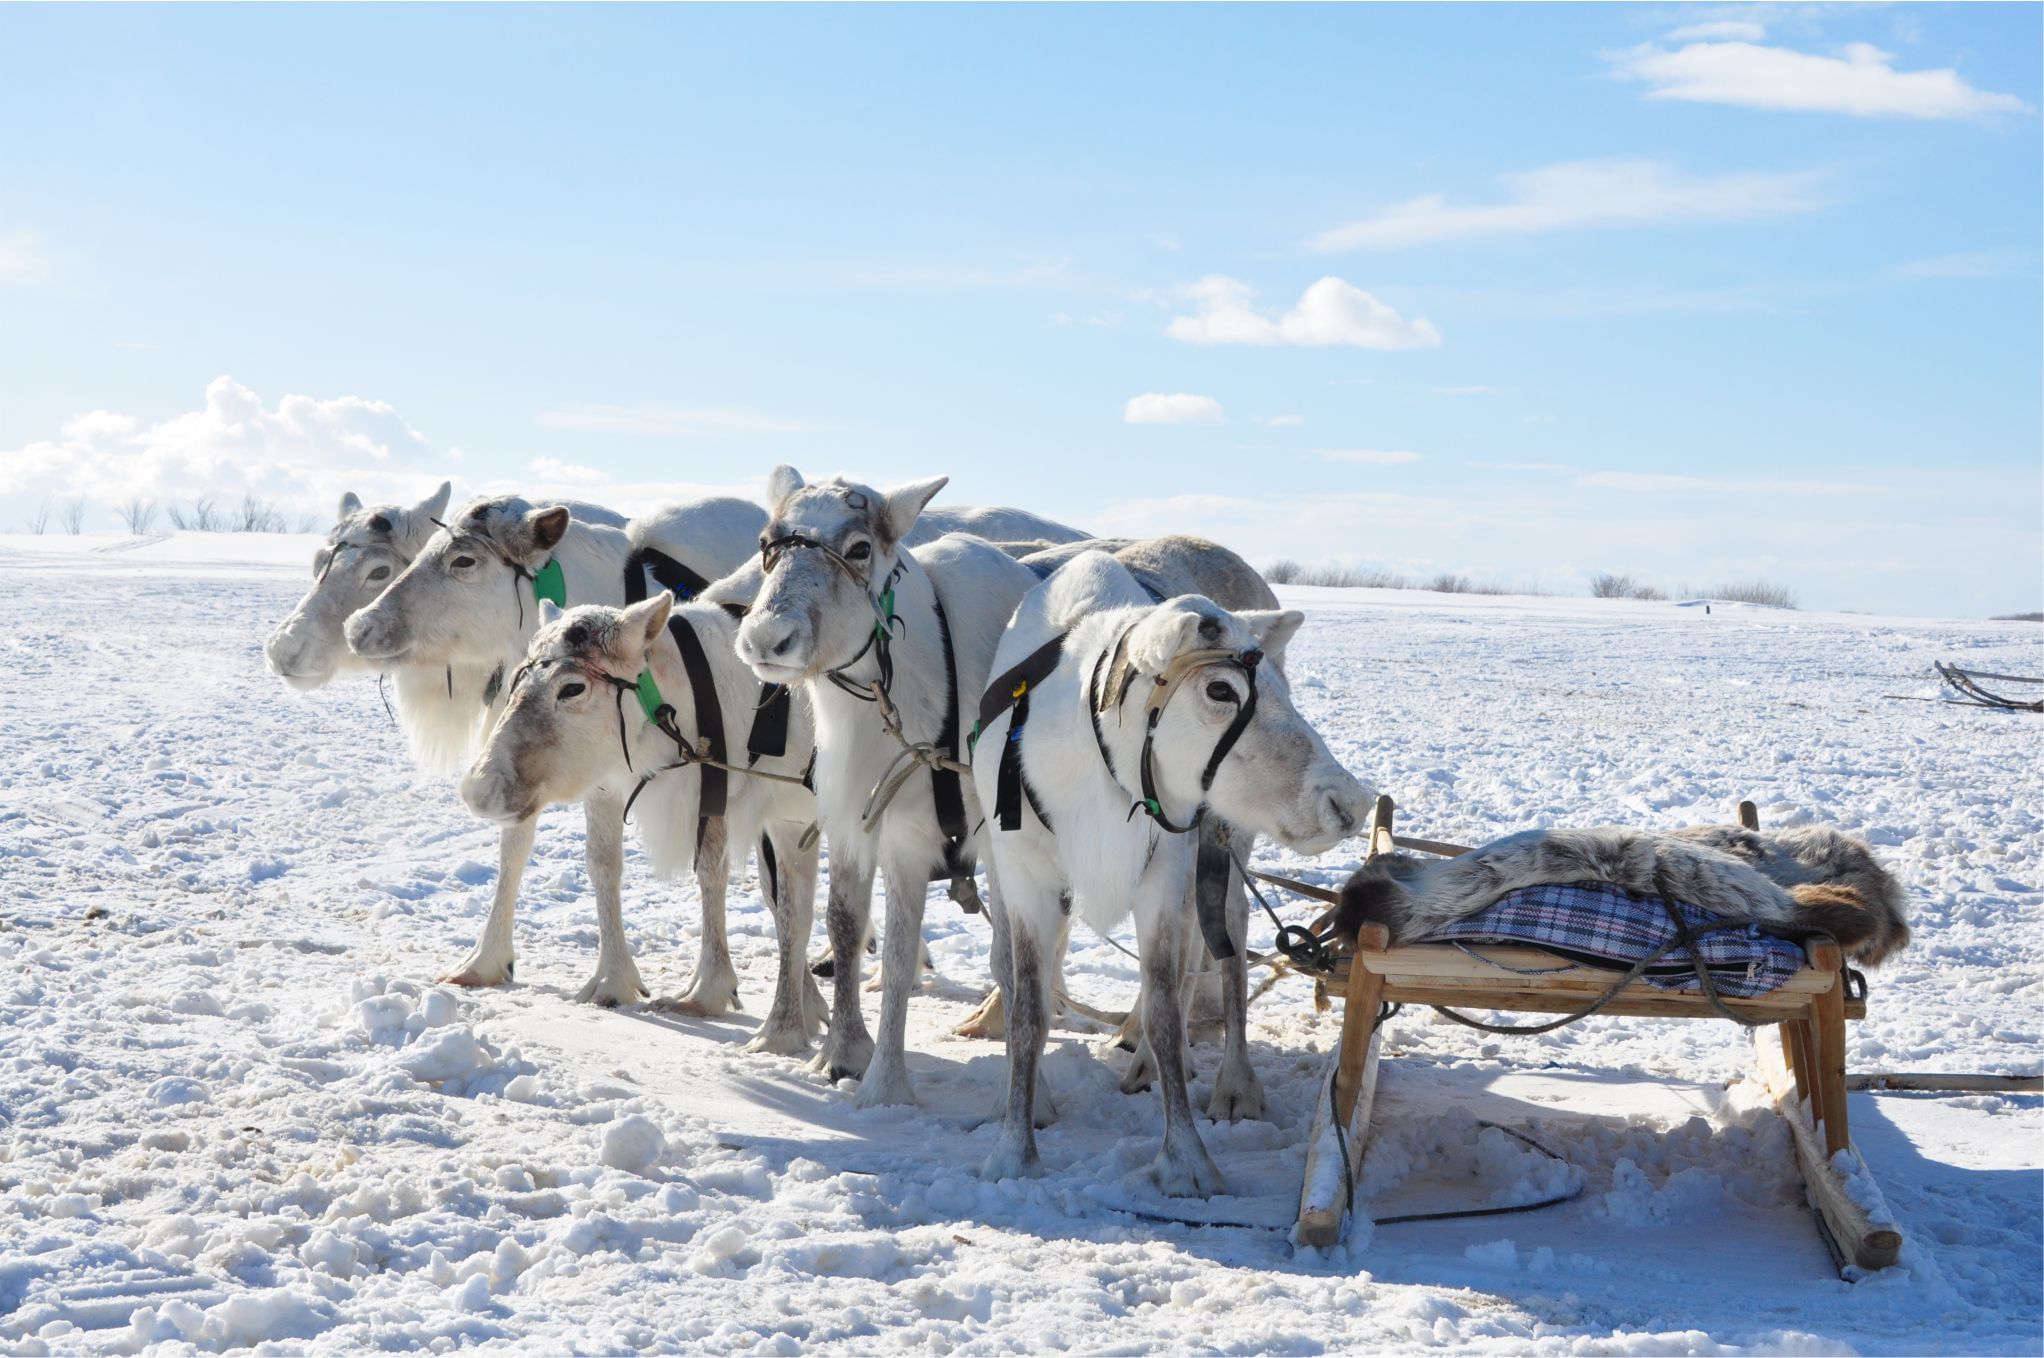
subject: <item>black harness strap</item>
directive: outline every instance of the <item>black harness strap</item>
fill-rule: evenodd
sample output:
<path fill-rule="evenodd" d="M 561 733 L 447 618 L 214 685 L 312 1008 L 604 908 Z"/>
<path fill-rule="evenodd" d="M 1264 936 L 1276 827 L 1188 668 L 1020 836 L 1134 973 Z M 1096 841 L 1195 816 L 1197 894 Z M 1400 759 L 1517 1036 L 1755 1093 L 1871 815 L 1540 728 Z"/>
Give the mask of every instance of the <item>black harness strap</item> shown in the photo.
<path fill-rule="evenodd" d="M 747 742 L 748 762 L 755 763 L 762 757 L 782 757 L 786 752 L 792 704 L 791 690 L 784 685 L 763 682 Z"/>
<path fill-rule="evenodd" d="M 995 679 L 983 695 L 971 742 L 974 747 L 981 732 L 1012 707 L 1013 712 L 998 766 L 995 822 L 1002 831 L 1015 831 L 1021 827 L 1021 808 L 1025 799 L 1047 829 L 1051 823 L 1026 779 L 1021 764 L 1021 737 L 1029 715 L 1030 693 L 1055 671 L 1062 655 L 1066 634 L 1059 634 Z"/>
<path fill-rule="evenodd" d="M 959 775 L 951 769 L 933 765 L 931 769 L 933 798 L 938 824 L 945 841 L 942 868 L 951 879 L 972 878 L 973 867 L 969 850 L 969 836 Z M 933 588 L 931 599 L 941 641 L 947 685 L 943 718 L 937 744 L 955 763 L 960 755 L 959 691 L 953 646 L 945 612 Z"/>
<path fill-rule="evenodd" d="M 678 649 L 692 692 L 699 758 L 726 762 L 723 716 L 715 688 L 714 675 L 699 637 L 682 615 L 671 615 L 668 629 Z M 728 776 L 725 770 L 706 763 L 699 766 L 702 780 L 699 804 L 698 851 L 707 828 L 702 822 L 725 815 L 728 795 Z"/>
<path fill-rule="evenodd" d="M 627 559 L 624 575 L 624 592 L 627 603 L 640 602 L 648 596 L 647 578 L 649 573 L 654 581 L 683 601 L 693 599 L 711 583 L 699 573 L 655 547 L 647 546 L 634 550 Z"/>

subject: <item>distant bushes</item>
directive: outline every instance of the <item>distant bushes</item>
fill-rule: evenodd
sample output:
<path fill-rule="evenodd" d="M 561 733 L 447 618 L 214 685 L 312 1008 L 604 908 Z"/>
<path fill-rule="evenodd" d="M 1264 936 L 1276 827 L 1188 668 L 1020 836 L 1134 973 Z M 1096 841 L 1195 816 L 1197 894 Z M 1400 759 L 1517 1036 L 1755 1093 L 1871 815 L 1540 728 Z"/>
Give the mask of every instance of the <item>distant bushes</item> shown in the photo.
<path fill-rule="evenodd" d="M 2044 623 L 2044 612 L 2027 612 L 1999 615 L 1994 615 L 1991 620 L 2004 621 L 2014 621 L 2040 623 Z"/>
<path fill-rule="evenodd" d="M 133 497 L 118 508 L 119 515 L 131 534 L 144 537 L 152 530 L 159 509 L 154 501 L 143 497 Z"/>
<path fill-rule="evenodd" d="M 249 493 L 244 495 L 238 506 L 220 506 L 211 496 L 202 496 L 185 506 L 172 503 L 162 509 L 172 527 L 180 531 L 201 532 L 279 533 L 317 531 L 317 516 L 303 514 L 293 521 L 273 503 Z M 135 529 L 131 521 L 131 531 L 141 532 L 147 529 Z"/>
<path fill-rule="evenodd" d="M 1263 574 L 1269 583 L 1341 588 L 1379 588 L 1467 594 L 1501 595 L 1510 591 L 1493 582 L 1474 581 L 1464 575 L 1443 573 L 1424 579 L 1416 579 L 1381 568 L 1328 564 L 1307 568 L 1294 560 L 1282 559 L 1265 568 Z"/>
<path fill-rule="evenodd" d="M 1630 575 L 1605 573 L 1595 576 L 1591 583 L 1591 596 L 1597 598 L 1619 598 L 1657 601 L 1665 599 L 1666 595 L 1658 588 L 1639 581 Z"/>
<path fill-rule="evenodd" d="M 1792 610 L 1798 608 L 1797 596 L 1787 587 L 1764 581 L 1725 583 L 1708 592 L 1710 597 L 1722 600 Z"/>

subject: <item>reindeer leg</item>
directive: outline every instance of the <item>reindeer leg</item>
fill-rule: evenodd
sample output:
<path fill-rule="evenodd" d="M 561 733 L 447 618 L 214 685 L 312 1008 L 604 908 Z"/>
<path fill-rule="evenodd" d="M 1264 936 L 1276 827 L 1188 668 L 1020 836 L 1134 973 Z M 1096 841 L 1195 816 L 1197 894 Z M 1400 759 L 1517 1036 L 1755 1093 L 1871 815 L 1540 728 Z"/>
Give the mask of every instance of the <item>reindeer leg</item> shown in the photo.
<path fill-rule="evenodd" d="M 864 1076 L 875 1048 L 863 1019 L 860 975 L 871 909 L 873 867 L 853 861 L 849 853 L 832 851 L 826 911 L 826 925 L 831 948 L 833 992 L 827 1044 L 811 1067 L 834 1080 Z"/>
<path fill-rule="evenodd" d="M 633 1004 L 648 993 L 633 960 L 625 938 L 621 914 L 621 883 L 623 852 L 623 798 L 608 792 L 598 792 L 585 799 L 587 864 L 596 898 L 599 934 L 598 970 L 576 998 L 605 1007 Z"/>
<path fill-rule="evenodd" d="M 767 831 L 779 868 L 769 905 L 776 924 L 779 958 L 774 1001 L 758 1033 L 745 1050 L 796 1056 L 807 1051 L 811 1028 L 805 993 L 815 988 L 805 963 L 804 953 L 813 921 L 815 852 L 802 853 L 797 846 L 798 835 L 781 826 Z M 804 873 L 799 862 L 806 857 L 808 871 Z"/>
<path fill-rule="evenodd" d="M 500 833 L 499 871 L 490 912 L 483 933 L 470 953 L 451 973 L 440 978 L 441 983 L 473 988 L 502 985 L 511 981 L 514 969 L 513 923 L 517 896 L 530 855 L 536 831 L 536 816 L 503 827 Z"/>
<path fill-rule="evenodd" d="M 1236 950 L 1234 956 L 1219 963 L 1223 1005 L 1224 1051 L 1207 1109 L 1210 1119 L 1232 1121 L 1262 1118 L 1265 1106 L 1263 1089 L 1250 1062 L 1246 1034 L 1247 1002 L 1247 970 L 1246 941 L 1249 905 L 1248 896 L 1238 870 L 1230 864 L 1227 930 Z M 1246 832 L 1234 830 L 1230 834 L 1253 840 Z"/>
<path fill-rule="evenodd" d="M 1006 896 L 989 864 L 990 910 L 998 936 L 1007 935 L 1005 966 L 996 968 L 1008 1018 L 1006 1030 L 1008 1063 L 1007 1095 L 1000 1140 L 981 1171 L 988 1180 L 1039 1176 L 1044 1172 L 1034 1137 L 1034 1128 L 1047 1120 L 1048 1091 L 1040 1079 L 1040 1060 L 1048 1028 L 1051 1000 L 1048 955 L 1059 933 L 1058 897 L 1024 871 L 1017 874 L 1016 895 Z"/>
<path fill-rule="evenodd" d="M 1150 1174 L 1165 1195 L 1181 1197 L 1213 1196 L 1225 1191 L 1225 1181 L 1204 1146 L 1193 1120 L 1184 1061 L 1183 1013 L 1181 995 L 1193 915 L 1189 861 L 1178 871 L 1154 865 L 1138 888 L 1135 911 L 1143 974 L 1145 1029 L 1150 1046 L 1160 1054 L 1157 1063 L 1165 1121 L 1162 1147 Z"/>
<path fill-rule="evenodd" d="M 736 972 L 729 953 L 726 916 L 730 870 L 728 824 L 723 816 L 706 820 L 693 868 L 701 901 L 701 930 L 698 961 L 689 987 L 680 995 L 657 1002 L 661 1010 L 697 1017 L 714 1017 L 742 1007 L 739 1002 Z"/>
<path fill-rule="evenodd" d="M 887 899 L 887 912 L 882 943 L 882 970 L 883 990 L 878 1035 L 872 1060 L 855 1096 L 855 1106 L 862 1108 L 914 1104 L 914 1095 L 906 1064 L 905 1041 L 908 1001 L 918 982 L 927 873 L 921 864 L 891 863 L 883 869 Z"/>

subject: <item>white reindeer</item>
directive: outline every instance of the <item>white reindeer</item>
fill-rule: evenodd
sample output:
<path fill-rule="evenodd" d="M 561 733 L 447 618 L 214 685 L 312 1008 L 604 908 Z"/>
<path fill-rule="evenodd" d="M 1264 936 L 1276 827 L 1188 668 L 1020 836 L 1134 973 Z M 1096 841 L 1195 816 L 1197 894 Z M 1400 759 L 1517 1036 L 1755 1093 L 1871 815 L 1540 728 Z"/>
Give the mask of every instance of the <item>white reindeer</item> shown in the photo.
<path fill-rule="evenodd" d="M 1003 624 L 1037 576 L 979 537 L 953 534 L 912 552 L 904 546 L 929 500 L 947 481 L 940 477 L 883 492 L 838 477 L 809 487 L 792 467 L 780 466 L 768 478 L 772 513 L 763 545 L 764 582 L 738 635 L 738 653 L 763 680 L 808 688 L 816 720 L 818 814 L 829 840 L 832 871 L 826 916 L 834 963 L 830 1034 L 816 1065 L 834 1078 L 862 1076 L 855 1102 L 861 1107 L 914 1102 L 905 1056 L 906 1009 L 916 975 L 927 882 L 971 871 L 972 827 L 980 818 L 967 779 L 958 775 L 952 840 L 945 831 L 940 777 L 904 752 L 904 742 L 934 759 L 957 760 Z M 882 965 L 883 993 L 877 1046 L 862 1019 L 859 974 L 874 868 L 886 881 L 887 909 Z"/>
<path fill-rule="evenodd" d="M 1006 992 L 1009 1086 L 1002 1135 L 983 1172 L 992 1179 L 1041 1173 L 1034 1132 L 1038 1071 L 1067 898 L 1103 932 L 1133 910 L 1141 959 L 1143 1028 L 1157 1063 L 1165 1116 L 1164 1144 L 1151 1174 L 1168 1195 L 1193 1196 L 1224 1192 L 1222 1178 L 1197 1133 L 1188 1099 L 1181 986 L 1195 941 L 1195 843 L 1185 830 L 1209 813 L 1250 834 L 1267 834 L 1300 852 L 1321 853 L 1354 830 L 1369 796 L 1294 709 L 1277 660 L 1304 616 L 1296 611 L 1228 611 L 1197 595 L 1154 604 L 1127 567 L 1103 552 L 1079 555 L 1028 596 L 1004 634 L 994 666 L 998 685 L 1031 671 L 1022 734 L 1008 740 L 1020 705 L 988 707 L 972 766 L 982 805 L 999 805 L 1002 758 L 1012 747 L 1031 808 L 1011 830 L 989 826 L 987 837 L 995 924 L 997 977 Z"/>
<path fill-rule="evenodd" d="M 1262 575 L 1237 554 L 1211 541 L 1187 535 L 1169 535 L 1151 539 L 1101 539 L 1067 545 L 1023 557 L 1024 564 L 1043 577 L 1087 551 L 1106 551 L 1130 571 L 1153 603 L 1183 595 L 1199 595 L 1233 612 L 1276 609 L 1280 604 Z M 1225 928 L 1228 944 L 1216 970 L 1199 967 L 1203 1003 L 1212 982 L 1222 1018 L 1223 1053 L 1207 1109 L 1209 1118 L 1231 1120 L 1261 1117 L 1264 1105 L 1263 1091 L 1249 1059 L 1247 1040 L 1247 895 L 1239 875 L 1222 871 L 1215 883 L 1224 897 L 1225 917 L 1201 929 Z M 1124 1092 L 1136 1093 L 1154 1083 L 1157 1067 L 1152 1051 L 1143 1043 L 1140 1005 L 1124 1025 L 1118 1042 L 1136 1053 L 1121 1079 Z M 1217 851 L 1246 859 L 1253 853 L 1255 834 L 1228 825 L 1220 816 L 1208 814 L 1199 829 Z M 961 1035 L 1001 1037 L 1001 997 L 998 989 L 975 1019 L 960 1027 Z M 1054 955 L 1053 980 L 1060 978 L 1065 947 L 1062 937 Z M 1282 655 L 1268 661 L 1281 672 Z M 1206 957 L 1208 947 L 1194 949 L 1195 956 Z"/>
<path fill-rule="evenodd" d="M 336 524 L 313 558 L 314 584 L 266 641 L 265 654 L 270 669 L 294 689 L 315 690 L 343 673 L 369 670 L 369 666 L 347 648 L 343 629 L 348 618 L 367 605 L 405 568 L 433 535 L 450 499 L 451 483 L 443 482 L 438 490 L 414 506 L 380 505 L 366 508 L 352 491 L 343 495 Z"/>
<path fill-rule="evenodd" d="M 662 591 L 623 609 L 584 604 L 562 612 L 551 604 L 514 678 L 507 703 L 460 787 L 465 802 L 478 816 L 514 824 L 530 820 L 544 805 L 634 794 L 632 817 L 657 874 L 665 878 L 693 865 L 704 842 L 701 754 L 731 766 L 722 819 L 728 843 L 744 847 L 766 838 L 761 877 L 779 936 L 779 976 L 772 1008 L 747 1050 L 793 1055 L 805 1051 L 827 1012 L 803 958 L 812 923 L 819 851 L 807 832 L 815 819 L 815 798 L 801 780 L 813 748 L 813 728 L 805 696 L 790 702 L 783 752 L 749 759 L 744 752 L 759 685 L 733 650 L 738 620 L 716 604 L 681 604 Z M 694 989 L 716 999 L 735 998 L 736 978 L 725 941 L 722 892 L 705 885 L 703 947 Z M 706 666 L 713 701 L 705 704 L 675 630 L 685 628 L 695 664 Z M 691 1013 L 724 1012 L 688 998 L 675 1006 Z M 723 729 L 705 730 L 698 717 L 712 719 Z"/>
<path fill-rule="evenodd" d="M 430 539 L 407 568 L 372 603 L 349 618 L 345 630 L 350 649 L 370 664 L 395 671 L 399 716 L 422 763 L 452 763 L 464 756 L 488 728 L 505 698 L 508 678 L 521 661 L 540 622 L 541 597 L 621 606 L 631 544 L 623 528 L 574 518 L 565 506 L 537 507 L 517 496 L 475 500 Z M 624 940 L 619 901 L 622 866 L 622 796 L 600 788 L 585 801 L 586 859 L 598 907 L 599 955 L 596 972 L 578 998 L 608 1006 L 635 1001 L 647 993 Z M 750 554 L 764 513 L 747 501 L 723 498 L 673 507 L 653 517 L 656 530 L 640 534 L 703 578 L 715 579 Z M 473 950 L 444 981 L 463 986 L 497 985 L 510 981 L 514 968 L 513 925 L 516 897 L 534 839 L 535 817 L 501 829 L 499 872 L 488 922 Z M 700 874 L 720 891 L 726 874 L 720 826 L 712 844 L 706 844 Z"/>

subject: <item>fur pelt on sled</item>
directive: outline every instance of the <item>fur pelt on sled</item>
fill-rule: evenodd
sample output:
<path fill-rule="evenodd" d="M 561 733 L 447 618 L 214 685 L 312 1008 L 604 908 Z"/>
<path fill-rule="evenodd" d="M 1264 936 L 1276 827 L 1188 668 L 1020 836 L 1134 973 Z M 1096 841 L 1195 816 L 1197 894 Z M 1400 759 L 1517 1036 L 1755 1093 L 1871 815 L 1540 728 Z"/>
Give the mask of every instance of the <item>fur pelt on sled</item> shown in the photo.
<path fill-rule="evenodd" d="M 1390 853 L 1369 862 L 1344 884 L 1335 919 L 1336 932 L 1351 938 L 1365 922 L 1386 925 L 1395 944 L 1419 940 L 1451 920 L 1478 912 L 1517 888 L 1577 882 L 1605 882 L 1639 895 L 1685 903 L 1728 918 L 1746 919 L 1788 936 L 1828 933 L 1857 961 L 1877 964 L 1909 942 L 1901 884 L 1877 862 L 1866 841 L 1825 826 L 1756 832 L 1733 826 L 1705 826 L 1665 832 L 1616 827 L 1523 832 L 1445 860 Z"/>

